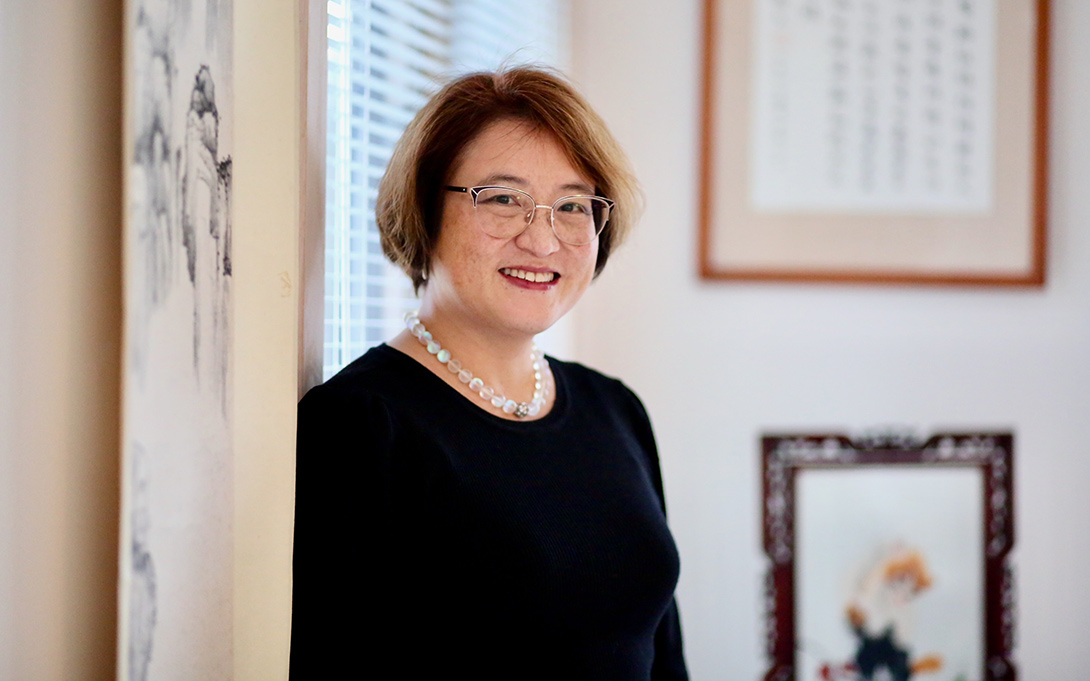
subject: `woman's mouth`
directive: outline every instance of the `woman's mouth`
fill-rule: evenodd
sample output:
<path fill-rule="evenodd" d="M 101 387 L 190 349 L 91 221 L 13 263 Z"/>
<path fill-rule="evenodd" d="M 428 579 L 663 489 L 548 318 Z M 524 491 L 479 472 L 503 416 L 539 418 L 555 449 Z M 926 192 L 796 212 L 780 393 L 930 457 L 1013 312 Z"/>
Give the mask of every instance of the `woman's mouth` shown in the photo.
<path fill-rule="evenodd" d="M 513 278 L 528 283 L 535 284 L 549 284 L 559 279 L 559 274 L 555 272 L 535 272 L 521 269 L 504 267 L 499 271 L 509 278 Z"/>

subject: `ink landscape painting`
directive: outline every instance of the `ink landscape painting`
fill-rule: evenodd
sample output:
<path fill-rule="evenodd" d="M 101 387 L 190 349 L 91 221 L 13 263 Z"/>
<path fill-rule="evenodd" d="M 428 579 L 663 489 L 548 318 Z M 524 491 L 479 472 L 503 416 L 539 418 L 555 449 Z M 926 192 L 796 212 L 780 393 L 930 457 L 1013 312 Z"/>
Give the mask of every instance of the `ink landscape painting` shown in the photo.
<path fill-rule="evenodd" d="M 118 667 L 120 680 L 229 679 L 232 671 L 232 336 L 231 205 L 232 183 L 232 0 L 127 0 L 126 5 L 125 198 L 125 322 L 122 521 Z"/>

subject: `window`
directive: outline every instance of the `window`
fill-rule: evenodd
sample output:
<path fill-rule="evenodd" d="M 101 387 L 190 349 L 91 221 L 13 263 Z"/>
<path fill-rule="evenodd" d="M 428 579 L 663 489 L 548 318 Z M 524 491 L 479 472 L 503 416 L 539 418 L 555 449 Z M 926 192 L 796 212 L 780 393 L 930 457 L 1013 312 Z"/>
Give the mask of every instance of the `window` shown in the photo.
<path fill-rule="evenodd" d="M 401 329 L 403 314 L 417 305 L 409 279 L 383 257 L 374 221 L 377 187 L 396 141 L 417 110 L 442 82 L 457 74 L 515 63 L 534 62 L 563 68 L 568 47 L 564 41 L 568 19 L 565 0 L 332 0 L 328 1 L 328 84 L 325 308 L 323 370 L 326 379 L 369 348 L 395 335 Z"/>

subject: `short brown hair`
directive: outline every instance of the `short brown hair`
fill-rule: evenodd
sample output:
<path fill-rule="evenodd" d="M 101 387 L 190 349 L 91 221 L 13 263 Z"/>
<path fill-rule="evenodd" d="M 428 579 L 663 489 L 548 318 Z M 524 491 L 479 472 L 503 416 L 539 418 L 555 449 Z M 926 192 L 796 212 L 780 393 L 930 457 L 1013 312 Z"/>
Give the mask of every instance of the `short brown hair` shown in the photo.
<path fill-rule="evenodd" d="M 601 272 L 614 249 L 624 240 L 641 210 L 641 193 L 626 157 L 604 123 L 575 89 L 557 73 L 538 67 L 519 67 L 492 72 L 481 72 L 463 76 L 446 85 L 418 112 L 399 140 L 379 187 L 375 214 L 384 254 L 408 274 L 416 290 L 424 283 L 438 237 L 448 174 L 466 145 L 488 125 L 500 119 L 515 119 L 553 135 L 574 167 L 593 181 L 596 193 L 616 202 L 599 240 L 595 277 Z"/>

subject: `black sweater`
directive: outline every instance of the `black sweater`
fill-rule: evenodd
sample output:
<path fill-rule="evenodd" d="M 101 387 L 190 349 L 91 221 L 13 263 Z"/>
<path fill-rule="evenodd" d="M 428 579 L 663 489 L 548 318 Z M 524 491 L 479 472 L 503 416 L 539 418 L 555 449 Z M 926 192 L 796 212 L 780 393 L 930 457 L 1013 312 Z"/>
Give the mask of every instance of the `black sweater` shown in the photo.
<path fill-rule="evenodd" d="M 387 346 L 378 346 L 305 396 L 299 407 L 291 679 L 548 679 L 610 681 L 687 679 L 673 594 L 679 570 L 678 554 L 666 523 L 658 461 L 651 426 L 639 399 L 621 383 L 579 365 L 550 359 L 557 392 L 554 409 L 541 420 L 512 422 L 478 407 L 413 359 Z"/>

